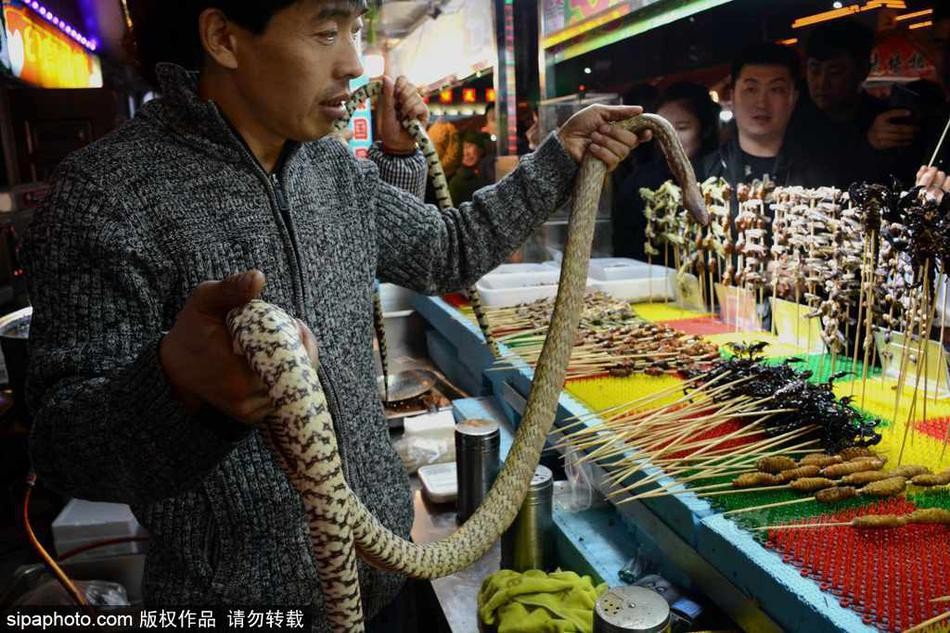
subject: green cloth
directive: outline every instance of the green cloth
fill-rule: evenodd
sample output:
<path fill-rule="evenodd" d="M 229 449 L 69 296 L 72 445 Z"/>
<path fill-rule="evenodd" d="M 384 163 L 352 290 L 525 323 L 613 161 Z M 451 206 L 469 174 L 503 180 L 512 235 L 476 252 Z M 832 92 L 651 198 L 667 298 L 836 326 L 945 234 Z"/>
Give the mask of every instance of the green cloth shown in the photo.
<path fill-rule="evenodd" d="M 597 598 L 607 590 L 606 582 L 595 586 L 589 576 L 578 576 L 575 572 L 559 571 L 548 574 L 539 570 L 530 570 L 520 573 L 509 570 L 500 570 L 485 579 L 478 596 L 479 617 L 485 625 L 498 625 L 498 633 L 591 633 L 593 625 L 593 611 Z"/>

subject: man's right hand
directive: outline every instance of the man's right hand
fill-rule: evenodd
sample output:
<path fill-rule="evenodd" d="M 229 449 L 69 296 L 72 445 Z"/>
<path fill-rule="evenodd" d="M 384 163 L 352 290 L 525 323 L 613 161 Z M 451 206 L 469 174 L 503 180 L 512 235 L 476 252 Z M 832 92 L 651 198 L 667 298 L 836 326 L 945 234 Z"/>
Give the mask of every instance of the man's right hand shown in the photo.
<path fill-rule="evenodd" d="M 917 174 L 916 181 L 916 185 L 922 187 L 921 194 L 929 197 L 939 204 L 942 202 L 944 196 L 950 193 L 950 177 L 944 172 L 935 167 L 921 166 Z"/>
<path fill-rule="evenodd" d="M 911 111 L 903 109 L 892 109 L 881 113 L 877 116 L 867 133 L 868 142 L 876 150 L 886 150 L 909 146 L 912 143 L 918 130 L 915 125 L 895 122 L 895 119 L 905 119 L 912 115 Z"/>
<path fill-rule="evenodd" d="M 225 321 L 229 311 L 258 297 L 265 286 L 265 277 L 260 271 L 250 270 L 219 281 L 204 281 L 194 290 L 177 317 L 174 325 L 161 341 L 159 355 L 162 367 L 179 400 L 193 414 L 204 404 L 210 405 L 232 418 L 248 424 L 259 423 L 273 413 L 273 406 L 263 382 L 252 372 L 243 355 L 237 353 Z M 312 361 L 317 364 L 317 347 L 315 338 L 307 326 L 298 320 L 301 337 Z"/>

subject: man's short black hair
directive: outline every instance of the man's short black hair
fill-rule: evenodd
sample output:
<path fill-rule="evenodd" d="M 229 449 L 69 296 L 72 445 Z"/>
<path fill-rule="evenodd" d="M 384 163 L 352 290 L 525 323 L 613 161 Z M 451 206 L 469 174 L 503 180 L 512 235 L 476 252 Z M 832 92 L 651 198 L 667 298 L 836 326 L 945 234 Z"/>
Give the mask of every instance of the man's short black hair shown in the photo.
<path fill-rule="evenodd" d="M 793 82 L 797 82 L 800 76 L 801 62 L 795 50 L 789 47 L 771 43 L 758 43 L 743 49 L 733 61 L 731 71 L 731 75 L 733 82 L 737 80 L 743 68 L 748 65 L 773 65 L 787 67 Z"/>
<path fill-rule="evenodd" d="M 805 47 L 806 58 L 824 61 L 843 53 L 849 55 L 859 67 L 870 63 L 870 58 L 874 43 L 874 34 L 872 30 L 859 22 L 852 20 L 842 20 L 828 22 L 815 27 L 808 35 Z"/>
<path fill-rule="evenodd" d="M 163 62 L 173 62 L 191 70 L 199 70 L 204 57 L 197 24 L 198 18 L 203 11 L 210 8 L 219 9 L 231 20 L 253 33 L 258 35 L 264 32 L 274 15 L 302 0 L 182 0 L 178 1 L 162 0 L 127 0 L 129 14 L 133 24 L 132 32 L 126 41 L 126 47 L 137 63 L 140 72 L 152 85 L 158 85 L 153 71 L 156 63 Z M 343 4 L 351 5 L 357 11 L 365 10 L 367 4 L 366 0 L 337 0 Z"/>

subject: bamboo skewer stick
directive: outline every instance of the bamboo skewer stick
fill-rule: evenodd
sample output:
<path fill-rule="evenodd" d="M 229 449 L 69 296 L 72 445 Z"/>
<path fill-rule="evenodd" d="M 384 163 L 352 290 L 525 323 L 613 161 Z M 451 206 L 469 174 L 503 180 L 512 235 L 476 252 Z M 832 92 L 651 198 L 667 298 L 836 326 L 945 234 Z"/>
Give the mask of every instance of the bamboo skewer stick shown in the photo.
<path fill-rule="evenodd" d="M 802 498 L 789 500 L 744 508 L 733 509 L 722 513 L 722 516 L 729 516 L 761 510 L 798 504 L 816 500 L 812 496 Z M 772 489 L 790 489 L 790 486 L 781 486 Z"/>
<path fill-rule="evenodd" d="M 939 623 L 950 618 L 950 611 L 946 611 L 925 621 L 906 630 L 902 633 L 919 633 L 924 631 L 935 624 Z"/>
<path fill-rule="evenodd" d="M 866 406 L 866 393 L 870 359 L 871 352 L 874 347 L 873 336 L 873 308 L 875 295 L 873 281 L 876 268 L 877 248 L 878 238 L 876 232 L 872 232 L 870 237 L 871 255 L 868 265 L 868 283 L 867 287 L 868 301 L 868 306 L 866 318 L 865 329 L 864 351 L 862 373 L 862 386 L 861 407 Z M 865 290 L 862 286 L 862 294 Z"/>
<path fill-rule="evenodd" d="M 635 405 L 644 404 L 663 398 L 675 392 L 685 388 L 693 383 L 705 378 L 704 376 L 697 376 L 686 380 L 683 383 L 675 385 L 657 392 L 649 394 L 628 402 L 610 407 L 597 412 L 573 416 L 564 419 L 565 422 L 569 422 L 574 421 L 574 423 L 560 427 L 558 430 L 562 432 L 567 429 L 577 425 L 591 418 L 601 417 L 605 413 L 611 411 L 625 409 L 632 410 Z M 696 389 L 698 391 L 712 384 L 731 373 L 732 372 L 724 372 L 723 374 L 714 378 Z"/>
<path fill-rule="evenodd" d="M 747 446 L 745 450 L 763 450 L 811 432 L 819 427 L 811 426 L 788 432 L 779 436 L 765 439 Z M 651 462 L 646 462 L 644 458 L 639 458 L 638 462 L 629 467 L 620 471 L 606 480 L 613 484 L 623 480 L 641 470 L 646 463 L 653 463 Z M 735 455 L 736 459 L 742 455 Z"/>
<path fill-rule="evenodd" d="M 919 293 L 911 299 L 911 307 L 906 318 L 905 329 L 903 336 L 903 348 L 898 378 L 892 422 L 896 425 L 898 416 L 899 406 L 905 381 L 905 373 L 910 354 L 908 352 L 909 343 L 912 339 L 911 336 L 913 329 L 914 316 L 918 308 L 917 303 Z M 927 268 L 922 267 L 919 273 L 921 279 L 924 279 L 925 270 L 929 269 L 929 260 L 927 260 Z M 906 441 L 906 429 L 905 434 L 904 441 Z"/>
<path fill-rule="evenodd" d="M 698 495 L 703 498 L 711 496 L 718 496 L 726 494 L 737 494 L 751 492 L 761 492 L 779 489 L 775 486 L 761 486 L 763 487 L 745 488 L 733 488 L 726 490 L 714 491 Z M 667 491 L 658 492 L 653 490 L 645 492 L 623 501 L 631 501 L 651 498 L 663 496 L 667 496 L 671 493 Z M 696 492 L 693 490 L 687 489 L 681 492 Z"/>
<path fill-rule="evenodd" d="M 750 529 L 757 531 L 780 529 L 801 529 L 825 527 L 852 527 L 852 522 L 832 522 L 822 523 L 799 524 L 783 524 L 755 527 Z"/>
<path fill-rule="evenodd" d="M 925 321 L 918 330 L 919 341 L 917 358 L 918 368 L 912 400 L 898 458 L 898 465 L 901 465 L 909 430 L 913 423 L 914 416 L 916 412 L 917 398 L 922 373 L 926 374 L 927 370 L 926 361 L 926 356 L 923 352 L 928 346 L 929 338 L 936 307 L 936 302 L 932 301 L 928 312 L 929 290 L 929 275 L 925 272 L 929 270 L 929 258 L 922 273 L 924 277 L 922 290 L 922 304 L 921 311 L 926 312 Z M 904 355 L 907 356 L 907 341 L 905 337 Z M 921 370 L 920 364 L 922 360 L 924 365 Z"/>
<path fill-rule="evenodd" d="M 858 342 L 861 329 L 865 295 L 865 289 L 867 282 L 867 268 L 866 264 L 869 257 L 870 242 L 866 240 L 864 244 L 862 263 L 859 298 L 859 308 L 856 322 L 851 371 L 856 371 L 858 354 Z M 852 380 L 850 394 L 853 398 L 856 386 L 856 381 Z"/>
<path fill-rule="evenodd" d="M 780 454 L 788 454 L 800 452 L 812 452 L 811 449 L 794 450 L 790 451 L 783 448 L 763 453 L 748 453 L 744 452 L 738 453 L 731 449 L 724 449 L 718 454 L 713 454 L 702 456 L 705 462 L 681 467 L 684 471 L 696 470 L 708 463 L 714 463 L 712 467 L 697 474 L 677 481 L 680 483 L 694 479 L 698 479 L 723 476 L 722 474 L 714 474 L 730 468 L 753 465 L 755 459 Z M 671 469 L 664 466 L 662 473 L 652 475 L 627 487 L 629 491 L 651 483 L 662 476 L 671 474 Z M 629 468 L 620 477 L 612 478 L 616 484 L 640 469 L 637 465 L 632 472 Z M 799 443 L 795 446 L 805 446 L 817 443 L 817 439 Z M 648 464 L 659 467 L 661 463 L 651 460 Z M 713 462 L 722 458 L 726 460 L 718 464 Z M 669 460 L 675 464 L 677 460 Z M 690 459 L 687 457 L 682 460 Z"/>
<path fill-rule="evenodd" d="M 945 328 L 948 317 L 948 299 L 950 299 L 950 287 L 948 287 L 948 274 L 946 270 L 940 276 L 938 285 L 934 292 L 935 302 L 939 296 L 939 293 L 942 288 L 944 292 L 943 305 L 941 313 L 941 323 L 939 333 L 939 342 L 942 347 L 944 343 Z M 939 380 L 934 391 L 934 402 L 936 405 L 939 389 Z M 945 385 L 946 389 L 950 389 L 950 385 Z"/>
<path fill-rule="evenodd" d="M 949 117 L 946 125 L 941 135 L 941 136 L 928 164 L 928 167 L 931 167 L 939 154 L 941 148 L 949 130 L 950 130 L 950 119 Z"/>
<path fill-rule="evenodd" d="M 699 479 L 715 478 L 724 476 L 723 471 L 732 471 L 730 475 L 737 475 L 746 472 L 756 472 L 754 461 L 760 457 L 767 457 L 779 454 L 787 455 L 797 452 L 809 452 L 809 449 L 801 449 L 800 451 L 779 449 L 771 452 L 750 455 L 742 453 L 726 459 L 722 464 L 715 464 L 695 474 L 679 479 L 672 483 L 651 491 L 656 492 Z M 647 485 L 662 475 L 653 475 L 616 491 L 619 492 L 628 492 L 640 487 Z M 698 470 L 699 465 L 691 465 L 663 469 L 663 475 L 671 477 L 677 472 L 686 472 Z M 683 491 L 696 492 L 699 488 L 689 488 Z M 652 465 L 658 464 L 651 460 Z M 726 482 L 731 486 L 731 482 Z"/>
<path fill-rule="evenodd" d="M 637 412 L 632 418 L 618 418 L 609 425 L 601 425 L 597 427 L 588 427 L 577 432 L 571 437 L 599 433 L 609 426 L 631 424 L 636 421 L 647 418 L 660 419 L 671 411 L 676 411 L 680 420 L 684 410 L 676 406 L 684 401 L 694 399 L 697 393 L 686 393 L 679 399 L 657 410 L 651 411 Z M 738 379 L 709 391 L 699 392 L 710 400 L 716 395 L 727 389 L 750 379 L 750 378 Z M 706 384 L 712 384 L 715 379 Z M 567 442 L 572 438 L 565 438 Z M 728 403 L 719 403 L 723 406 Z"/>
<path fill-rule="evenodd" d="M 742 460 L 753 461 L 762 457 L 767 457 L 779 455 L 790 455 L 805 454 L 815 452 L 813 448 L 803 448 L 814 444 L 816 440 L 810 440 L 788 449 L 782 448 L 773 451 L 765 452 L 741 453 L 736 456 Z M 680 458 L 672 458 L 656 460 L 653 465 L 661 466 L 668 463 L 688 462 L 697 460 L 704 464 L 715 465 L 716 461 L 723 457 L 715 451 L 708 454 L 700 456 L 687 456 Z M 721 449 L 724 451 L 729 451 L 728 456 L 733 456 L 732 449 Z M 696 468 L 693 466 L 687 467 L 682 468 Z"/>
<path fill-rule="evenodd" d="M 651 428 L 666 423 L 681 422 L 688 414 L 715 406 L 710 402 L 703 402 L 691 403 L 682 407 L 676 406 L 688 395 L 672 404 L 653 411 L 619 413 L 604 421 L 600 425 L 583 428 L 565 436 L 560 443 L 576 445 L 583 443 L 583 438 L 590 436 L 602 436 L 605 432 L 624 433 L 629 433 L 641 428 Z"/>

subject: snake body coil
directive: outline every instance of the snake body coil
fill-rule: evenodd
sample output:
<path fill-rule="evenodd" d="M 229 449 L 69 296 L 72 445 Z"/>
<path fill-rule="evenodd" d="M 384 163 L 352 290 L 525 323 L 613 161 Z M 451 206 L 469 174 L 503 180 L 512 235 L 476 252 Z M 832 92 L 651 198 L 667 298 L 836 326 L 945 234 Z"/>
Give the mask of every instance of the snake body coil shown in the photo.
<path fill-rule="evenodd" d="M 363 622 L 355 553 L 377 567 L 421 578 L 431 578 L 453 573 L 478 561 L 513 521 L 523 500 L 554 418 L 582 308 L 595 218 L 606 169 L 602 162 L 589 156 L 583 161 L 575 183 L 573 206 L 557 296 L 549 330 L 535 373 L 523 419 L 503 468 L 485 500 L 470 519 L 448 538 L 420 546 L 395 535 L 380 523 L 349 488 L 343 475 L 333 423 L 319 379 L 299 338 L 294 320 L 281 309 L 257 300 L 231 312 L 227 323 L 250 365 L 268 387 L 277 415 L 265 431 L 276 457 L 303 498 L 314 548 L 314 558 L 325 600 L 327 618 L 334 631 L 363 631 Z M 705 208 L 689 162 L 672 128 L 661 117 L 642 115 L 616 124 L 638 132 L 649 128 L 662 147 L 683 189 L 687 206 L 699 222 L 706 221 Z M 432 170 L 441 173 L 437 158 L 419 123 L 412 121 L 405 124 L 419 142 Z"/>

